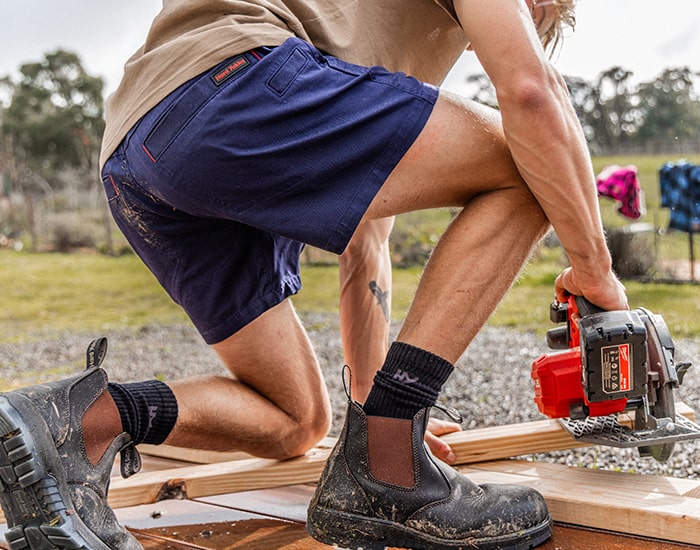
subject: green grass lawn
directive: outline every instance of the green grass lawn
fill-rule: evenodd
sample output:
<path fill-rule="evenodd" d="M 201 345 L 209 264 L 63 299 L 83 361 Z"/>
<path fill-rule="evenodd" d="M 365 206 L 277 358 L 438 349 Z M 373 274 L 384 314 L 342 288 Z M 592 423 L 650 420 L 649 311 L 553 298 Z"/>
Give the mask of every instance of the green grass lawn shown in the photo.
<path fill-rule="evenodd" d="M 180 308 L 172 302 L 136 256 L 130 255 L 111 257 L 95 254 L 33 254 L 2 251 L 0 255 L 0 285 L 2 300 L 0 308 L 0 342 L 18 342 L 32 339 L 53 331 L 93 331 L 124 328 L 136 329 L 149 324 L 173 324 L 189 322 Z M 543 248 L 509 292 L 490 320 L 489 324 L 543 333 L 550 327 L 548 309 L 553 296 L 553 279 L 563 266 L 559 249 Z M 674 337 L 700 336 L 700 285 L 626 283 L 632 307 L 643 306 L 663 315 Z M 304 287 L 294 301 L 300 311 L 338 312 L 338 275 L 336 266 L 304 266 L 302 272 Z M 393 319 L 401 319 L 408 308 L 421 272 L 419 268 L 394 270 Z"/>
<path fill-rule="evenodd" d="M 21 341 L 38 332 L 70 330 L 94 330 L 124 327 L 138 327 L 153 323 L 173 324 L 186 321 L 186 316 L 171 300 L 136 256 L 130 254 L 118 257 L 110 257 L 95 253 L 75 254 L 39 254 L 2 251 L 0 255 L 0 285 L 2 300 L 0 307 L 0 342 Z"/>

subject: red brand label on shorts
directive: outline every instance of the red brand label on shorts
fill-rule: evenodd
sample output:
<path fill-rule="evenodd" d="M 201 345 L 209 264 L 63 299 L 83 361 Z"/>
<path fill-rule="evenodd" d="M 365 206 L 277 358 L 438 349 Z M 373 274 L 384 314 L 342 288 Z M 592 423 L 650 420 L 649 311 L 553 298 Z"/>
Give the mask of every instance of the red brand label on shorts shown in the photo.
<path fill-rule="evenodd" d="M 234 58 L 216 70 L 210 77 L 215 85 L 219 86 L 246 67 L 251 63 L 243 56 L 239 56 Z"/>

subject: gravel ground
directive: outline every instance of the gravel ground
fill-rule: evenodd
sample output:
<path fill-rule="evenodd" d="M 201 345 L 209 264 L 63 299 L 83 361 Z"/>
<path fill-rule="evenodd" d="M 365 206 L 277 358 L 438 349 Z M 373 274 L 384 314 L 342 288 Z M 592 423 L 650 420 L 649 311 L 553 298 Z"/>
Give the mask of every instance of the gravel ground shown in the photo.
<path fill-rule="evenodd" d="M 206 346 L 191 325 L 170 327 L 153 326 L 137 331 L 109 331 L 104 334 L 66 334 L 59 337 L 54 333 L 49 337 L 29 343 L 0 345 L 0 385 L 5 388 L 29 384 L 37 380 L 54 380 L 83 369 L 86 346 L 93 337 L 105 335 L 110 339 L 110 347 L 105 366 L 113 381 L 132 381 L 156 377 L 167 380 L 189 375 L 224 371 L 213 352 Z M 501 425 L 543 419 L 534 403 L 530 375 L 531 363 L 548 349 L 542 339 L 533 334 L 501 329 L 488 328 L 481 332 L 460 360 L 441 397 L 442 402 L 458 409 L 464 416 L 464 429 Z M 659 463 L 650 458 L 640 458 L 636 449 L 619 449 L 608 447 L 593 447 L 577 450 L 531 455 L 525 458 L 564 464 L 677 477 L 700 478 L 700 442 L 677 443 L 674 454 L 667 463 Z M 302 315 L 315 347 L 329 387 L 334 411 L 333 435 L 338 433 L 344 414 L 346 400 L 341 379 L 342 353 L 336 315 Z M 696 410 L 700 410 L 700 365 L 689 371 L 678 393 L 681 399 Z M 700 340 L 676 341 L 676 360 L 700 363 Z"/>

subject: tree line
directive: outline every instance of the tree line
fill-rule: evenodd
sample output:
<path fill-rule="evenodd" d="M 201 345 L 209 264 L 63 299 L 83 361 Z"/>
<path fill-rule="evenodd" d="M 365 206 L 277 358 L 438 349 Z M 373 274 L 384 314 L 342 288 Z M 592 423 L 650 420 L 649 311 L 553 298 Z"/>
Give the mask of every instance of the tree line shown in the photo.
<path fill-rule="evenodd" d="M 40 61 L 21 64 L 17 76 L 1 76 L 0 81 L 0 246 L 65 249 L 81 246 L 94 247 L 106 243 L 111 249 L 111 232 L 97 174 L 99 150 L 103 131 L 104 80 L 88 73 L 77 54 L 60 49 L 46 54 Z"/>
<path fill-rule="evenodd" d="M 601 72 L 591 81 L 578 77 L 564 76 L 572 102 L 584 131 L 591 152 L 595 155 L 613 155 L 622 153 L 641 154 L 693 153 L 700 152 L 700 96 L 696 88 L 700 74 L 687 67 L 666 68 L 652 80 L 639 83 L 633 81 L 633 73 L 623 67 L 615 66 Z M 471 86 L 473 99 L 497 107 L 496 93 L 484 73 L 468 76 L 467 81 Z"/>

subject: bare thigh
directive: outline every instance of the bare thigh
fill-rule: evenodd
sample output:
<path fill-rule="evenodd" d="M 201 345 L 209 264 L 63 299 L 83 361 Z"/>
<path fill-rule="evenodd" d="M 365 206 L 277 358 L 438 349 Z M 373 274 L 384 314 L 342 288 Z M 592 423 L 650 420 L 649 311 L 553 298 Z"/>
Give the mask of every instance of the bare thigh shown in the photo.
<path fill-rule="evenodd" d="M 326 387 L 309 338 L 294 310 L 291 300 L 287 299 L 263 314 L 241 330 L 222 342 L 212 346 L 234 377 L 260 394 L 292 418 L 305 416 L 310 409 L 325 408 L 327 399 Z"/>
<path fill-rule="evenodd" d="M 287 299 L 264 313 L 238 332 L 223 341 L 212 346 L 230 372 L 231 376 L 208 376 L 182 379 L 171 383 L 179 404 L 178 421 L 166 443 L 177 445 L 218 450 L 242 450 L 258 456 L 274 458 L 288 458 L 305 452 L 327 433 L 330 423 L 330 404 L 325 384 L 310 342 L 292 306 L 291 301 Z"/>
<path fill-rule="evenodd" d="M 498 111 L 448 93 L 441 93 L 426 126 L 383 185 L 365 214 L 365 218 L 378 218 L 420 209 L 450 206 L 464 206 L 477 194 L 515 186 L 525 186 L 507 148 Z"/>

